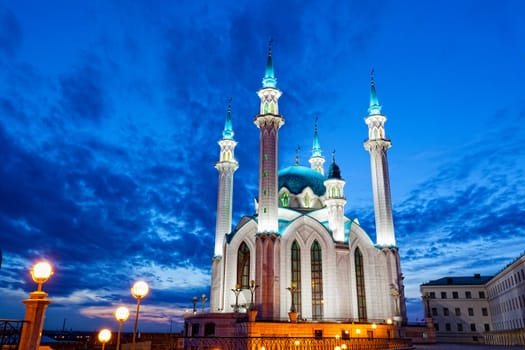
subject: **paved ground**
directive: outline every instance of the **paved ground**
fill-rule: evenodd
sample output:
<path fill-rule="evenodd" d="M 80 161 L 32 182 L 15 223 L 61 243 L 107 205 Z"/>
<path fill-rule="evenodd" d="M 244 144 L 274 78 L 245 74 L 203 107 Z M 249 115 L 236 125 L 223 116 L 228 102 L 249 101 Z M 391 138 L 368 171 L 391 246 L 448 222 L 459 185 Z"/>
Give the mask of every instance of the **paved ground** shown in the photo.
<path fill-rule="evenodd" d="M 446 344 L 440 343 L 442 344 L 427 345 L 429 344 L 416 344 L 415 347 L 418 350 L 514 350 L 525 349 L 525 347 L 519 346 L 506 346 L 486 345 L 464 344 Z"/>

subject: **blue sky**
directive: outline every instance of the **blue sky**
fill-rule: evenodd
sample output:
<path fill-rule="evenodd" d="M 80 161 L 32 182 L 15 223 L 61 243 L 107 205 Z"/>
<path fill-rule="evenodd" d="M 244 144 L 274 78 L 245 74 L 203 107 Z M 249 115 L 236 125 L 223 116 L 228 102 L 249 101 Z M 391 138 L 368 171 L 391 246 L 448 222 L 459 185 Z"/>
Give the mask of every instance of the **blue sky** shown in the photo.
<path fill-rule="evenodd" d="M 419 299 L 419 284 L 448 275 L 494 274 L 525 250 L 525 129 L 525 100 L 522 83 L 525 79 L 525 4 L 521 1 L 484 2 L 474 1 L 282 1 L 0 1 L 0 247 L 4 255 L 0 275 L 0 318 L 24 318 L 23 300 L 35 287 L 27 271 L 38 258 L 49 259 L 57 272 L 44 287 L 53 301 L 47 312 L 46 329 L 61 329 L 65 318 L 66 328 L 92 330 L 118 326 L 111 315 L 118 305 L 135 305 L 129 291 L 134 280 L 144 278 L 153 289 L 142 305 L 140 327 L 147 332 L 181 328 L 182 314 L 191 307 L 191 297 L 208 292 L 214 238 L 217 174 L 214 168 L 229 97 L 232 97 L 232 114 L 240 169 L 235 173 L 234 222 L 254 211 L 252 198 L 257 195 L 258 129 L 252 124 L 259 104 L 257 94 L 264 71 L 268 38 L 273 38 L 274 64 L 279 87 L 283 92 L 279 107 L 287 122 L 280 130 L 280 167 L 294 163 L 296 145 L 301 145 L 300 162 L 307 164 L 315 116 L 319 117 L 319 140 L 326 156 L 334 149 L 346 184 L 347 216 L 356 217 L 373 238 L 374 229 L 369 157 L 362 144 L 368 133 L 364 120 L 368 108 L 370 69 L 374 66 L 378 96 L 388 120 L 385 130 L 393 143 L 389 156 L 396 236 L 401 255 L 410 320 L 423 317 Z M 124 330 L 132 330 L 132 322 L 125 323 Z"/>

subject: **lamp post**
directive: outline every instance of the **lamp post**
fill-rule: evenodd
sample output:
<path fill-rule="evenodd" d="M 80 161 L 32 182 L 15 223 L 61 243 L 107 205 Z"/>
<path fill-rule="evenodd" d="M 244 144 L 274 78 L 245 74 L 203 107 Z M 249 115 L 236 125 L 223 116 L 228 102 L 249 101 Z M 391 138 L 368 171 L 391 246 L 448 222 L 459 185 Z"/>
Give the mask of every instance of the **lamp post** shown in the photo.
<path fill-rule="evenodd" d="M 242 290 L 240 284 L 236 284 L 235 286 L 236 287 L 230 290 L 235 294 L 235 304 L 231 306 L 234 308 L 234 312 L 237 313 L 239 310 L 238 297 L 240 293 Z"/>
<path fill-rule="evenodd" d="M 102 344 L 102 350 L 104 350 L 105 346 L 105 345 L 111 338 L 111 331 L 108 329 L 102 329 L 98 334 L 98 339 Z"/>
<path fill-rule="evenodd" d="M 42 290 L 42 284 L 46 282 L 53 273 L 52 266 L 48 263 L 44 261 L 35 264 L 31 270 L 31 275 L 33 280 L 38 286 L 36 291 L 29 293 L 29 299 L 22 300 L 26 307 L 25 320 L 28 322 L 24 325 L 20 339 L 19 348 L 25 350 L 35 350 L 39 348 L 46 307 L 52 302 L 46 298 L 48 294 Z"/>
<path fill-rule="evenodd" d="M 256 288 L 260 287 L 257 285 L 256 284 L 255 280 L 251 280 L 250 283 L 250 287 L 249 287 L 251 295 L 250 304 L 250 310 L 254 309 L 254 296 Z"/>
<path fill-rule="evenodd" d="M 115 312 L 115 316 L 119 324 L 117 339 L 117 341 L 116 350 L 120 350 L 121 333 L 123 322 L 125 322 L 128 318 L 130 314 L 129 309 L 126 307 L 122 306 L 122 307 L 117 308 Z"/>
<path fill-rule="evenodd" d="M 135 321 L 132 342 L 132 350 L 136 350 L 136 336 L 138 323 L 139 311 L 141 299 L 145 297 L 147 295 L 149 291 L 149 287 L 147 283 L 143 281 L 137 281 L 133 286 L 131 289 L 131 293 L 137 300 L 137 304 Z"/>
<path fill-rule="evenodd" d="M 195 295 L 192 299 L 193 307 L 193 314 L 195 315 L 197 311 L 196 310 L 196 306 L 198 299 Z"/>
<path fill-rule="evenodd" d="M 205 304 L 207 300 L 206 294 L 203 293 L 201 296 L 201 312 L 204 313 L 205 305 Z"/>

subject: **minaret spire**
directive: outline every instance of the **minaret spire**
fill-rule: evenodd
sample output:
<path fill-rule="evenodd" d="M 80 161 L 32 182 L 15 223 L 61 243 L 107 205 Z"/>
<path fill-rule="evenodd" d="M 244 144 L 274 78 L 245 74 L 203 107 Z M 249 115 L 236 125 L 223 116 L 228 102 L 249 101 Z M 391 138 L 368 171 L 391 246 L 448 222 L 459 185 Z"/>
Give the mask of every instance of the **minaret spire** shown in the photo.
<path fill-rule="evenodd" d="M 319 140 L 318 131 L 318 118 L 317 115 L 315 119 L 314 130 L 313 143 L 311 156 L 309 161 L 311 168 L 324 175 L 324 164 L 325 160 L 322 155 L 322 151 Z"/>
<path fill-rule="evenodd" d="M 223 139 L 233 140 L 234 132 L 233 133 L 231 114 L 231 104 L 232 98 L 230 97 L 228 101 L 228 106 L 226 119 L 224 129 L 222 135 L 223 135 Z"/>
<path fill-rule="evenodd" d="M 368 111 L 370 116 L 371 115 L 376 115 L 381 114 L 381 111 L 382 107 L 379 103 L 379 102 L 376 91 L 374 77 L 374 70 L 372 67 L 371 72 L 371 82 L 370 101 Z"/>
<path fill-rule="evenodd" d="M 387 155 L 387 151 L 391 146 L 391 141 L 385 137 L 384 124 L 388 118 L 381 114 L 381 107 L 379 104 L 376 92 L 373 71 L 372 69 L 371 78 L 371 85 L 370 104 L 368 110 L 369 116 L 364 120 L 368 126 L 368 139 L 364 144 L 365 149 L 370 152 L 371 162 L 371 168 L 374 202 L 374 207 L 376 227 L 376 243 L 380 246 L 396 246 L 395 238 L 392 211 Z"/>
<path fill-rule="evenodd" d="M 277 83 L 277 79 L 275 77 L 273 64 L 272 57 L 272 47 L 273 39 L 270 38 L 268 45 L 267 63 L 266 66 L 265 75 L 262 81 L 263 84 L 263 88 L 272 87 L 270 88 L 275 88 Z"/>

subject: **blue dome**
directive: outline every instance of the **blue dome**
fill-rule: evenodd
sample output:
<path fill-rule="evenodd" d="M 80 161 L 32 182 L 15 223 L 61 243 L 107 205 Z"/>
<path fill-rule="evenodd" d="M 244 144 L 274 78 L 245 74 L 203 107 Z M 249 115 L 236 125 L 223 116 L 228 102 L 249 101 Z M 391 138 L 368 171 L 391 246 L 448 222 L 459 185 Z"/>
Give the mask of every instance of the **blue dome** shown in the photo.
<path fill-rule="evenodd" d="M 325 177 L 318 172 L 308 167 L 298 165 L 294 165 L 283 169 L 278 172 L 278 186 L 280 190 L 283 186 L 289 189 L 292 194 L 300 194 L 306 187 L 310 187 L 317 197 L 325 194 L 326 190 L 324 183 Z"/>

